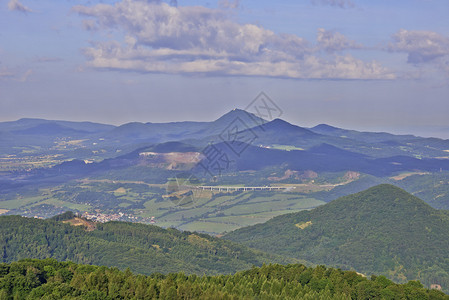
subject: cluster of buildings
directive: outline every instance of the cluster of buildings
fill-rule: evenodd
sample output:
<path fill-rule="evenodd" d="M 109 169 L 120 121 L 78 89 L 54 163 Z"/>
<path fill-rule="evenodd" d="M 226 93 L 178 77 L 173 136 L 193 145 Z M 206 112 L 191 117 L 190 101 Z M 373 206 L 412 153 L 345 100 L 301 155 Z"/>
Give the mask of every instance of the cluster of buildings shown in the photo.
<path fill-rule="evenodd" d="M 151 217 L 151 219 L 144 218 L 131 215 L 132 214 L 127 214 L 120 212 L 111 214 L 103 213 L 90 213 L 86 212 L 81 215 L 84 218 L 97 222 L 106 223 L 104 222 L 115 221 L 136 222 L 148 222 L 152 224 L 156 223 L 155 222 L 155 217 Z"/>
<path fill-rule="evenodd" d="M 82 218 L 83 217 L 90 220 L 103 223 L 105 222 L 112 221 L 128 221 L 129 218 L 136 218 L 132 216 L 129 216 L 121 212 L 113 214 L 94 213 L 90 213 L 86 212 L 82 214 Z"/>

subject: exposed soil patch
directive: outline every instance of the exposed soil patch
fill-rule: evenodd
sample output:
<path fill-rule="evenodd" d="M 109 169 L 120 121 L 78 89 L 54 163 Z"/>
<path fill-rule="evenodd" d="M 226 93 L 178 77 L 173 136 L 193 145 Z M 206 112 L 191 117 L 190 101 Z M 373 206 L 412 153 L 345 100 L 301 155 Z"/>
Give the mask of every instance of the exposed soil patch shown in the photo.
<path fill-rule="evenodd" d="M 85 227 L 87 231 L 91 231 L 95 230 L 96 226 L 95 222 L 90 221 L 80 218 L 76 217 L 74 218 L 69 220 L 63 221 L 63 223 L 67 223 L 73 226 L 83 226 Z"/>

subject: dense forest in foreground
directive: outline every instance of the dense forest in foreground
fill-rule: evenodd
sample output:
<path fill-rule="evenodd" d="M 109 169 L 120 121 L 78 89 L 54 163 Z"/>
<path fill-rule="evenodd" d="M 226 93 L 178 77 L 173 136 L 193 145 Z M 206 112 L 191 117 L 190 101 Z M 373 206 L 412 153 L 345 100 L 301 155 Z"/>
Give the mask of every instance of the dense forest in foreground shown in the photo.
<path fill-rule="evenodd" d="M 77 264 L 70 262 L 59 262 L 53 259 L 37 260 L 28 259 L 8 264 L 0 263 L 0 299 L 308 299 L 312 300 L 329 299 L 449 299 L 449 296 L 439 291 L 426 289 L 418 281 L 411 281 L 405 284 L 396 284 L 382 276 L 372 276 L 368 279 L 352 271 L 347 271 L 319 266 L 312 269 L 300 264 L 288 265 L 267 265 L 256 267 L 231 275 L 202 276 L 173 273 L 166 275 L 157 273 L 149 276 L 132 274 L 129 270 L 121 271 L 116 268 L 111 268 Z"/>
<path fill-rule="evenodd" d="M 203 275 L 228 274 L 249 268 L 254 265 L 260 266 L 264 263 L 291 263 L 302 262 L 295 259 L 266 254 L 239 244 L 202 234 L 176 230 L 171 228 L 165 229 L 152 225 L 121 222 L 96 223 L 87 222 L 90 228 L 82 226 L 73 226 L 63 222 L 84 221 L 80 219 L 72 219 L 74 215 L 69 212 L 51 219 L 42 220 L 17 216 L 0 216 L 0 262 L 11 262 L 28 258 L 42 259 L 47 258 L 53 258 L 63 262 L 69 260 L 78 263 L 100 265 L 115 267 L 123 270 L 129 268 L 134 272 L 142 274 L 180 272 Z"/>

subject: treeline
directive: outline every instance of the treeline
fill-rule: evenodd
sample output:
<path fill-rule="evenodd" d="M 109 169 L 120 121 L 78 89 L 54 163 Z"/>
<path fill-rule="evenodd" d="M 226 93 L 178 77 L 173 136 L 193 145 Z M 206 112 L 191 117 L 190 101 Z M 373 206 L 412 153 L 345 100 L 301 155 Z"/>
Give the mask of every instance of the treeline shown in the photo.
<path fill-rule="evenodd" d="M 187 232 L 182 232 L 175 229 L 164 229 L 157 226 L 122 222 L 97 223 L 95 231 L 87 231 L 81 227 L 76 227 L 60 222 L 72 218 L 73 214 L 69 212 L 51 219 L 42 220 L 17 216 L 0 216 L 0 262 L 10 262 L 28 258 L 42 259 L 47 258 L 54 258 L 60 261 L 70 260 L 78 263 L 110 266 L 125 269 L 129 267 L 132 271 L 144 274 L 149 274 L 155 272 L 165 273 L 182 271 L 191 274 L 227 274 L 246 269 L 253 265 L 260 266 L 264 263 L 293 263 L 299 260 L 284 258 L 252 250 L 243 245 L 202 234 Z"/>
<path fill-rule="evenodd" d="M 369 279 L 361 276 L 354 272 L 320 266 L 313 268 L 308 268 L 303 265 L 265 265 L 259 268 L 257 267 L 231 275 L 204 276 L 188 275 L 183 273 L 155 274 L 148 276 L 132 274 L 129 270 L 121 271 L 116 268 L 111 268 L 77 264 L 70 262 L 59 262 L 53 259 L 37 260 L 28 259 L 8 264 L 0 263 L 0 299 L 167 299 L 308 299 L 312 300 L 331 299 L 449 299 L 449 296 L 439 291 L 426 289 L 417 281 L 411 281 L 406 284 L 396 284 L 382 276 L 373 276 Z"/>

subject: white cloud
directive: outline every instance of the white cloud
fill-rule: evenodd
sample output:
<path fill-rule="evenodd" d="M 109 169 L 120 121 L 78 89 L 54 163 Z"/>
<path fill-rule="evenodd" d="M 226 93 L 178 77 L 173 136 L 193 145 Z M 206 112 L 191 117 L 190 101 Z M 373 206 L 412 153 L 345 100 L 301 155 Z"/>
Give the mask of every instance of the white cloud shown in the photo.
<path fill-rule="evenodd" d="M 224 11 L 197 6 L 191 7 L 174 7 L 162 2 L 152 2 L 124 0 L 113 5 L 101 4 L 89 7 L 85 6 L 75 6 L 73 10 L 91 19 L 89 25 L 109 32 L 113 27 L 125 35 L 124 41 L 96 42 L 91 48 L 85 49 L 84 53 L 88 59 L 88 65 L 94 68 L 147 72 L 176 73 L 205 73 L 221 75 L 263 76 L 295 78 L 386 79 L 391 79 L 395 76 L 377 62 L 364 62 L 349 55 L 331 55 L 330 52 L 339 51 L 350 48 L 357 48 L 356 44 L 338 33 L 330 33 L 323 30 L 319 31 L 318 48 L 327 51 L 327 55 L 318 54 L 316 46 L 310 46 L 308 42 L 300 37 L 290 34 L 277 34 L 260 26 L 249 24 L 240 24 L 232 21 Z"/>
<path fill-rule="evenodd" d="M 389 49 L 392 51 L 408 53 L 408 63 L 422 63 L 429 62 L 444 56 L 449 55 L 449 38 L 434 32 L 428 31 L 410 31 L 402 29 L 393 36 L 394 43 L 389 44 Z"/>
<path fill-rule="evenodd" d="M 155 50 L 149 50 L 142 47 L 122 47 L 117 43 L 113 42 L 108 44 L 101 43 L 95 48 L 88 48 L 85 53 L 90 59 L 88 65 L 93 68 L 123 70 L 142 72 L 171 73 L 208 73 L 220 75 L 262 76 L 304 79 L 308 78 L 323 79 L 395 79 L 393 74 L 376 62 L 364 62 L 349 55 L 343 56 L 332 56 L 329 60 L 312 55 L 306 55 L 300 60 L 286 60 L 274 61 L 266 60 L 240 61 L 231 59 L 225 53 L 221 58 L 214 54 L 212 59 L 207 52 L 197 53 L 198 57 L 205 57 L 196 59 L 179 59 L 184 56 L 191 57 L 193 53 L 180 50 L 163 49 Z"/>
<path fill-rule="evenodd" d="M 435 32 L 427 31 L 410 31 L 402 29 L 392 36 L 394 42 L 389 44 L 388 49 L 393 52 L 400 52 L 407 53 L 408 57 L 407 62 L 416 66 L 419 67 L 431 66 L 444 72 L 449 77 L 449 37 L 444 36 Z"/>
<path fill-rule="evenodd" d="M 32 12 L 32 10 L 19 2 L 19 0 L 10 0 L 8 4 L 8 9 L 12 11 L 19 11 L 24 13 L 31 12 Z"/>
<path fill-rule="evenodd" d="M 91 31 L 96 30 L 98 29 L 94 20 L 83 20 L 83 28 L 86 30 Z"/>
<path fill-rule="evenodd" d="M 327 31 L 322 28 L 318 29 L 317 39 L 318 47 L 330 53 L 336 52 L 348 49 L 359 49 L 363 47 L 362 45 L 358 44 L 354 41 L 348 39 L 342 34 L 338 32 L 331 31 Z"/>

